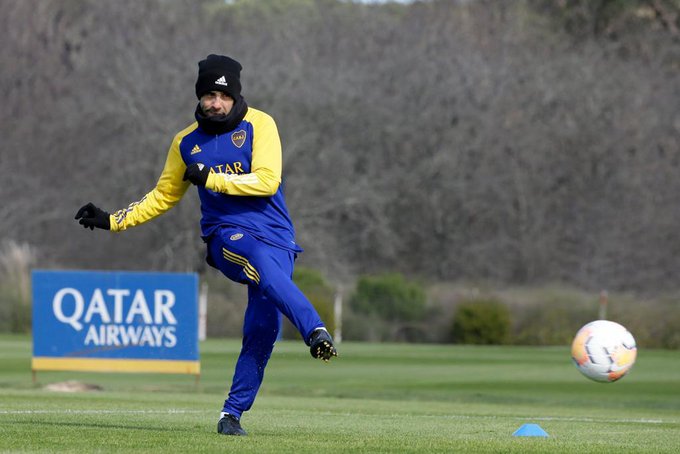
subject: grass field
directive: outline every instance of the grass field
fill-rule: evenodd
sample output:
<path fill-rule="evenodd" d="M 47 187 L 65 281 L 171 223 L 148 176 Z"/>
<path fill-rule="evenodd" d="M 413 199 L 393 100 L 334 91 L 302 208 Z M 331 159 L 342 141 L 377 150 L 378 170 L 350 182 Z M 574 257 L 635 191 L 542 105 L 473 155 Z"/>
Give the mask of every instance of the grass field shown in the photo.
<path fill-rule="evenodd" d="M 240 345 L 237 340 L 209 340 L 201 345 L 203 375 L 198 386 L 191 376 L 170 375 L 40 372 L 35 386 L 30 379 L 31 343 L 29 337 L 2 335 L 0 345 L 0 452 L 296 452 L 330 453 L 341 452 L 602 452 L 678 452 L 680 448 L 680 351 L 640 351 L 637 363 L 630 374 L 615 384 L 596 384 L 582 377 L 571 364 L 568 347 L 490 347 L 343 343 L 337 361 L 327 364 L 312 360 L 302 343 L 282 342 L 276 346 L 258 401 L 242 420 L 249 437 L 228 437 L 216 435 L 216 422 Z M 43 390 L 46 384 L 71 380 L 102 386 L 102 392 L 64 393 Z M 512 433 L 524 423 L 537 423 L 551 435 L 547 438 L 512 437 Z"/>

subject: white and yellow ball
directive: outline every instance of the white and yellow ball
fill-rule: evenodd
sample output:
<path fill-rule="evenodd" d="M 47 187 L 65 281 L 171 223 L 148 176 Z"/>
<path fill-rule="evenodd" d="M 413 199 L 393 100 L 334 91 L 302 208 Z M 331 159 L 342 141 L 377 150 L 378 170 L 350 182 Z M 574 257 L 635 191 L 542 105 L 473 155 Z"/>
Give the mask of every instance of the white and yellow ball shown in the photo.
<path fill-rule="evenodd" d="M 572 358 L 579 371 L 588 378 L 600 382 L 614 382 L 623 377 L 632 367 L 636 359 L 637 351 L 635 339 L 626 328 L 615 322 L 604 320 L 597 320 L 587 324 L 578 331 L 572 343 Z"/>

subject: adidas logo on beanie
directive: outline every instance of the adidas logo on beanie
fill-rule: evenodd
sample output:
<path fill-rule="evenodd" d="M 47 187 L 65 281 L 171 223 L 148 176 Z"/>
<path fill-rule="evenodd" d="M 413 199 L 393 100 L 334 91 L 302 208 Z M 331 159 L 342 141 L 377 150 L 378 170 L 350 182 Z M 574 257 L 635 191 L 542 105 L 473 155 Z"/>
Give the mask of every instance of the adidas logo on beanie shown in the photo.
<path fill-rule="evenodd" d="M 196 95 L 199 100 L 203 94 L 213 91 L 221 91 L 236 99 L 240 96 L 241 89 L 240 78 L 241 64 L 235 60 L 229 57 L 215 54 L 210 54 L 206 59 L 202 60 L 198 63 L 199 68 L 197 81 L 195 85 Z"/>

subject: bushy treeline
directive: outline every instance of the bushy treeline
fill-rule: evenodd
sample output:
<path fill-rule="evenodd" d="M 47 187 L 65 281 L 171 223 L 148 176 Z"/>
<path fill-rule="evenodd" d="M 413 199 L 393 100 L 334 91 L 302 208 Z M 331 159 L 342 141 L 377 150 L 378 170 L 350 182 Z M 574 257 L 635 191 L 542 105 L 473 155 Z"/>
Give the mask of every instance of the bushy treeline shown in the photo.
<path fill-rule="evenodd" d="M 35 248 L 26 243 L 19 243 L 9 240 L 0 241 L 0 332 L 12 332 L 19 333 L 31 331 L 31 307 L 32 300 L 30 270 L 37 265 L 37 252 Z"/>
<path fill-rule="evenodd" d="M 343 340 L 381 342 L 410 342 L 484 344 L 567 345 L 581 326 L 600 317 L 598 295 L 563 287 L 511 287 L 440 284 L 433 285 L 410 279 L 399 273 L 363 275 L 342 290 L 332 285 L 320 271 L 306 267 L 297 267 L 294 276 L 295 282 L 313 304 L 332 333 L 341 328 Z M 622 294 L 611 295 L 606 317 L 623 324 L 633 333 L 640 346 L 647 348 L 680 348 L 680 313 L 677 302 L 680 295 L 668 294 L 651 298 Z M 0 332 L 28 333 L 31 329 L 31 302 L 30 271 L 37 265 L 38 251 L 29 245 L 6 241 L 0 244 Z M 247 301 L 247 288 L 226 279 L 215 269 L 206 269 L 201 273 L 202 290 L 208 294 L 207 337 L 239 337 Z M 300 339 L 299 333 L 285 318 L 282 335 L 286 339 Z M 335 303 L 340 299 L 342 320 L 336 320 Z"/>
<path fill-rule="evenodd" d="M 579 328 L 603 315 L 607 319 L 621 323 L 633 333 L 639 346 L 646 348 L 680 348 L 680 313 L 677 302 L 680 295 L 673 294 L 650 298 L 618 293 L 609 296 L 605 314 L 600 313 L 600 295 L 562 286 L 549 286 L 516 288 L 499 286 L 480 287 L 469 284 L 441 284 L 428 287 L 397 274 L 361 277 L 349 299 L 348 309 L 343 318 L 343 339 L 369 341 L 450 343 L 465 344 L 569 345 Z"/>
<path fill-rule="evenodd" d="M 305 252 L 300 263 L 325 271 L 336 283 L 392 269 L 428 282 L 485 279 L 507 284 L 539 285 L 559 281 L 576 287 L 663 291 L 676 290 L 680 264 L 680 210 L 676 209 L 680 190 L 680 130 L 678 124 L 678 20 L 676 0 L 480 1 L 417 1 L 407 4 L 368 5 L 336 0 L 234 1 L 155 0 L 129 1 L 0 0 L 0 50 L 1 142 L 0 229 L 4 237 L 32 243 L 42 252 L 38 262 L 53 261 L 69 267 L 176 270 L 201 270 L 204 252 L 198 233 L 197 198 L 192 190 L 172 212 L 144 226 L 118 235 L 83 230 L 72 219 L 77 207 L 90 200 L 112 211 L 141 198 L 155 184 L 174 133 L 193 121 L 196 62 L 213 51 L 231 55 L 242 62 L 244 94 L 250 104 L 275 116 L 284 145 L 286 197 Z"/>

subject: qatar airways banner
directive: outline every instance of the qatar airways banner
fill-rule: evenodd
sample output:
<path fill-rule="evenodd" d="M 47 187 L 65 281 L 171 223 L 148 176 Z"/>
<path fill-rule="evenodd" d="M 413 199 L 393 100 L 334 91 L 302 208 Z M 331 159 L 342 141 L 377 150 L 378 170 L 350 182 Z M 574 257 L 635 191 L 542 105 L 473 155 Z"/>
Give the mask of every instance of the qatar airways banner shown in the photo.
<path fill-rule="evenodd" d="M 196 274 L 171 273 L 65 271 L 35 270 L 32 274 L 33 302 L 33 370 L 62 370 L 181 373 L 200 374 L 198 339 L 198 278 Z"/>

